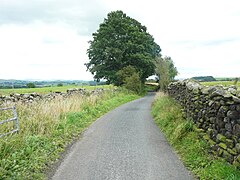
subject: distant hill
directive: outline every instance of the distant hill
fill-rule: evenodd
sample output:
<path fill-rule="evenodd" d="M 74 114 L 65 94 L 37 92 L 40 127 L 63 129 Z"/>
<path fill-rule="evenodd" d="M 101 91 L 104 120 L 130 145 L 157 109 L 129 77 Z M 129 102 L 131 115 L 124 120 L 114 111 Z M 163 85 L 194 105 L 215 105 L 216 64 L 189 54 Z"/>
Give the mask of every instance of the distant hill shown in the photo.
<path fill-rule="evenodd" d="M 216 79 L 212 76 L 198 76 L 190 78 L 198 81 L 203 82 L 216 81 Z"/>
<path fill-rule="evenodd" d="M 13 88 L 26 88 L 28 83 L 34 83 L 36 87 L 42 87 L 53 86 L 57 86 L 58 84 L 67 85 L 74 85 L 72 84 L 79 85 L 96 85 L 96 81 L 92 81 L 74 80 L 55 80 L 51 81 L 45 80 L 47 81 L 41 80 L 43 81 L 27 80 L 18 80 L 0 79 L 0 89 Z M 106 84 L 106 82 L 98 82 L 97 84 L 99 85 Z"/>

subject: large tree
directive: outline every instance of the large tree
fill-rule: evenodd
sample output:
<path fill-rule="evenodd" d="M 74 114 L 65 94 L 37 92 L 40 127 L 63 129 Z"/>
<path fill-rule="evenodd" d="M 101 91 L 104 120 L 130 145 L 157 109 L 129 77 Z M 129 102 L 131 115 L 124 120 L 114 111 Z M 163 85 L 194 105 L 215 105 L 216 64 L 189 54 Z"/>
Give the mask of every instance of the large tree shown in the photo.
<path fill-rule="evenodd" d="M 89 42 L 90 46 L 87 52 L 90 60 L 89 63 L 86 63 L 87 69 L 93 74 L 95 79 L 106 79 L 110 83 L 116 83 L 118 79 L 117 72 L 125 67 L 130 65 L 134 67 L 138 71 L 141 76 L 141 80 L 144 81 L 150 75 L 154 74 L 155 66 L 154 62 L 156 57 L 159 55 L 161 50 L 159 46 L 154 42 L 154 38 L 147 32 L 147 28 L 135 19 L 131 18 L 121 11 L 115 11 L 109 13 L 107 17 L 104 21 L 100 26 L 96 33 L 93 33 L 93 40 Z"/>

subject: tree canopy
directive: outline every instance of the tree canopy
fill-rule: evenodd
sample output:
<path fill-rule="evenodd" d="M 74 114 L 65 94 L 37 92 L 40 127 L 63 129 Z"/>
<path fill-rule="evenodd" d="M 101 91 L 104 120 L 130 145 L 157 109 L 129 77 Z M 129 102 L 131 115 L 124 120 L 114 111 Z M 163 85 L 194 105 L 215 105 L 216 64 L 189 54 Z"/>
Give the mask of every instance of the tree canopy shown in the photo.
<path fill-rule="evenodd" d="M 159 56 L 159 57 L 156 58 L 156 63 L 155 61 L 156 68 L 155 70 L 156 74 L 158 77 L 160 88 L 161 90 L 166 91 L 167 87 L 171 80 L 172 81 L 173 81 L 175 77 L 178 73 L 177 69 L 174 65 L 173 60 L 169 57 L 167 56 L 163 58 Z"/>
<path fill-rule="evenodd" d="M 85 64 L 88 70 L 93 74 L 95 79 L 99 80 L 103 78 L 107 80 L 109 84 L 110 83 L 115 83 L 118 81 L 117 72 L 125 67 L 130 65 L 134 67 L 139 73 L 142 82 L 144 82 L 146 78 L 155 73 L 155 58 L 160 55 L 161 50 L 159 45 L 154 42 L 154 38 L 147 32 L 147 28 L 140 23 L 136 20 L 128 16 L 121 11 L 115 11 L 109 13 L 104 21 L 100 26 L 96 33 L 93 33 L 93 40 L 89 42 L 90 46 L 87 52 L 90 62 Z"/>

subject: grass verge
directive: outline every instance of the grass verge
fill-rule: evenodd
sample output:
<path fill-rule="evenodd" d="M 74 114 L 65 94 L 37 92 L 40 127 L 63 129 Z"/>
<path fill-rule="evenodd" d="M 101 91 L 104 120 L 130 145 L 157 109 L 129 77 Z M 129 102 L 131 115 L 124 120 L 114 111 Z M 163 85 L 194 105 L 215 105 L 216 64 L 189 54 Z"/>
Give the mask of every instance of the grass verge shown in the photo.
<path fill-rule="evenodd" d="M 197 178 L 204 179 L 230 179 L 228 180 L 240 179 L 240 171 L 222 159 L 218 158 L 214 158 L 208 151 L 209 147 L 207 143 L 204 139 L 200 138 L 197 128 L 192 121 L 184 119 L 182 115 L 181 107 L 171 98 L 167 96 L 162 93 L 158 93 L 158 95 L 152 109 L 152 113 L 154 117 L 156 123 L 160 128 L 165 135 L 168 140 L 173 147 L 180 156 L 186 167 L 194 173 Z"/>
<path fill-rule="evenodd" d="M 85 97 L 80 96 L 76 96 L 66 99 L 57 99 L 50 102 L 40 102 L 29 105 L 17 105 L 20 120 L 21 130 L 19 134 L 15 134 L 11 136 L 5 137 L 0 139 L 0 179 L 47 179 L 46 174 L 44 173 L 47 168 L 60 157 L 61 152 L 75 139 L 93 122 L 99 117 L 120 105 L 135 99 L 139 98 L 139 96 L 131 94 L 127 94 L 126 92 L 112 92 L 110 91 L 102 95 Z"/>

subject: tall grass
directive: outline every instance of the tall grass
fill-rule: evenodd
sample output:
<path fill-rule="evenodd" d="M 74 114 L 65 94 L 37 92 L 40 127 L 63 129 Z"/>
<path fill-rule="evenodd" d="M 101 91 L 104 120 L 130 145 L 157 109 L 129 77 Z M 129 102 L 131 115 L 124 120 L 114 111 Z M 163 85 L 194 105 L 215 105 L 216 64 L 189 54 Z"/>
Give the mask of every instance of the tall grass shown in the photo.
<path fill-rule="evenodd" d="M 197 178 L 202 179 L 214 179 L 218 180 L 223 179 L 240 179 L 240 172 L 233 166 L 227 163 L 225 160 L 213 157 L 208 151 L 209 147 L 206 141 L 199 136 L 199 133 L 197 128 L 191 120 L 183 119 L 182 114 L 181 107 L 171 98 L 162 93 L 157 94 L 155 102 L 153 106 L 152 113 L 154 117 L 156 123 L 163 132 L 171 144 L 180 156 L 186 166 L 194 173 Z"/>
<path fill-rule="evenodd" d="M 94 106 L 97 100 L 103 98 L 101 99 L 108 98 L 103 95 L 99 96 L 93 96 L 85 97 L 77 95 L 75 95 L 66 99 L 62 97 L 58 97 L 52 101 L 47 102 L 45 101 L 36 102 L 32 104 L 22 105 L 18 105 L 17 107 L 19 114 L 19 118 L 21 121 L 21 133 L 36 134 L 40 135 L 41 134 L 47 134 L 45 135 L 51 134 L 56 127 L 59 123 L 59 121 L 63 122 L 67 119 L 65 117 L 67 113 L 81 111 L 84 106 L 82 105 L 90 104 L 88 105 Z M 61 119 L 59 118 L 62 117 Z"/>
<path fill-rule="evenodd" d="M 126 92 L 114 92 L 110 91 L 101 95 L 83 96 L 73 96 L 65 99 L 60 97 L 51 101 L 41 101 L 30 104 L 17 104 L 17 109 L 20 122 L 20 132 L 0 139 L 0 179 L 45 179 L 46 177 L 45 173 L 44 173 L 48 166 L 58 158 L 65 147 L 81 134 L 81 132 L 100 116 L 119 105 L 134 99 L 138 98 L 138 96 L 131 94 L 126 94 Z"/>

